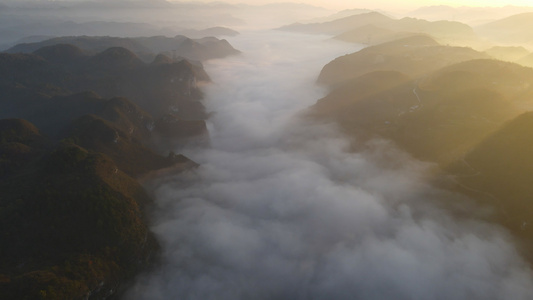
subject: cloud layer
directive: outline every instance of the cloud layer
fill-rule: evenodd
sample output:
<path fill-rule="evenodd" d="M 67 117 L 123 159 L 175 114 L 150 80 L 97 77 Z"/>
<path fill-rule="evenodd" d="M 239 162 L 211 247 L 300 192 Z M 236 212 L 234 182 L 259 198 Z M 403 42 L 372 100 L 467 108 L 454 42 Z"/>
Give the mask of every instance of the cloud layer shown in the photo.
<path fill-rule="evenodd" d="M 451 202 L 466 203 L 467 199 L 433 187 L 424 180 L 430 166 L 414 160 L 385 141 L 374 141 L 359 153 L 350 152 L 350 142 L 340 134 L 333 124 L 318 124 L 293 117 L 324 95 L 326 91 L 313 85 L 320 68 L 334 57 L 358 50 L 349 45 L 326 41 L 321 38 L 275 32 L 244 34 L 230 42 L 245 53 L 241 56 L 209 63 L 206 68 L 216 83 L 206 89 L 208 107 L 213 113 L 210 126 L 213 147 L 206 149 L 189 149 L 186 154 L 203 165 L 196 172 L 158 180 L 155 190 L 157 206 L 153 215 L 153 229 L 163 245 L 163 265 L 153 273 L 141 276 L 125 299 L 215 299 L 219 300 L 262 299 L 533 299 L 532 274 L 504 232 L 498 227 L 474 220 L 467 220 L 452 216 L 440 203 Z"/>

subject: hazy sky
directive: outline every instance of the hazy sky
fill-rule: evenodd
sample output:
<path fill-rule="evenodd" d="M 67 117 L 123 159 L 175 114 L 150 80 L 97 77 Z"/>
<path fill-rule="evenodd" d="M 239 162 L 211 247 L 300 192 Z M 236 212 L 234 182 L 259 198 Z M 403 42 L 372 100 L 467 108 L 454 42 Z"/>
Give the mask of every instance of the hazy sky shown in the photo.
<path fill-rule="evenodd" d="M 278 0 L 227 0 L 223 2 L 237 3 L 258 4 L 281 2 L 295 2 L 306 3 L 328 8 L 336 9 L 357 8 L 396 7 L 403 6 L 411 8 L 420 6 L 435 5 L 470 6 L 503 6 L 507 5 L 526 6 L 533 6 L 533 0 L 411 0 L 407 1 L 387 0 L 323 0 L 300 0 L 296 1 Z M 201 2 L 210 2 L 209 0 Z"/>

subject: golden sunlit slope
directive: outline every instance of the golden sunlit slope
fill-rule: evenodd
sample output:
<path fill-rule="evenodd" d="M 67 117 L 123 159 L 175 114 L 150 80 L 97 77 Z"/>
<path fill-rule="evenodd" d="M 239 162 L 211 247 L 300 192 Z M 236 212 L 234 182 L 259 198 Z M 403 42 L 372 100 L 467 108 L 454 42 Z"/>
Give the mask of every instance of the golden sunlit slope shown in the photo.
<path fill-rule="evenodd" d="M 457 188 L 469 193 L 476 198 L 498 208 L 498 218 L 517 235 L 529 237 L 533 236 L 533 202 L 531 198 L 533 194 L 533 158 L 531 154 L 533 150 L 533 112 L 527 112 L 517 117 L 505 124 L 497 131 L 489 136 L 470 151 L 463 161 L 457 162 L 455 168 L 460 175 L 455 179 L 460 184 Z"/>
<path fill-rule="evenodd" d="M 519 63 L 525 66 L 529 67 L 533 67 L 533 53 L 532 53 L 521 59 L 517 61 Z"/>
<path fill-rule="evenodd" d="M 496 59 L 501 60 L 513 62 L 519 62 L 519 60 L 524 58 L 531 53 L 525 48 L 521 46 L 507 46 L 509 47 L 501 46 L 494 46 L 484 52 Z"/>
<path fill-rule="evenodd" d="M 437 43 L 435 40 L 428 36 L 417 35 L 397 40 L 366 48 L 358 52 L 340 57 L 327 64 L 319 75 L 318 82 L 323 84 L 332 85 L 337 85 L 372 71 L 389 70 L 399 71 L 413 77 L 420 76 L 451 64 L 473 59 L 483 58 L 487 58 L 487 55 L 473 50 L 471 48 L 443 46 Z"/>
<path fill-rule="evenodd" d="M 343 79 L 332 86 L 331 92 L 312 107 L 308 114 L 316 118 L 337 122 L 345 133 L 356 138 L 360 142 L 377 137 L 391 140 L 416 158 L 437 163 L 446 174 L 437 181 L 444 187 L 456 192 L 460 192 L 493 209 L 492 218 L 528 242 L 533 241 L 533 205 L 531 198 L 533 194 L 533 162 L 531 154 L 533 150 L 533 86 L 533 69 L 513 63 L 490 59 L 477 59 L 465 61 L 427 72 L 422 75 L 407 75 L 411 70 L 407 68 L 403 73 L 398 70 L 399 61 L 410 62 L 410 56 L 398 48 L 397 57 L 388 64 L 383 62 L 380 69 L 368 67 L 368 59 L 362 57 L 347 69 L 352 73 L 341 68 L 331 69 L 331 74 Z M 454 52 L 442 52 L 443 58 Z M 533 254 L 526 254 L 529 260 L 533 260 Z M 435 47 L 428 45 L 418 50 Z M 357 53 L 346 56 L 358 57 Z M 494 49 L 498 54 L 501 49 Z"/>
<path fill-rule="evenodd" d="M 334 78 L 342 78 L 342 81 L 326 81 L 334 87 L 330 94 L 315 105 L 314 112 L 321 116 L 338 121 L 348 133 L 367 136 L 378 135 L 392 139 L 415 156 L 444 164 L 454 161 L 463 155 L 490 133 L 498 129 L 500 125 L 532 106 L 533 102 L 533 69 L 523 67 L 516 64 L 486 59 L 469 60 L 438 69 L 435 65 L 421 64 L 425 67 L 424 72 L 413 73 L 413 68 L 409 68 L 412 58 L 399 49 L 394 58 L 380 64 L 380 68 L 368 67 L 368 59 L 362 58 L 348 68 L 329 69 Z M 453 59 L 454 51 L 438 50 L 441 59 Z M 433 46 L 418 47 L 417 52 L 434 51 Z M 348 75 L 358 77 L 347 78 L 348 70 L 354 70 Z M 396 47 L 405 48 L 401 43 L 395 43 Z M 359 52 L 363 53 L 373 46 Z M 387 49 L 393 46 L 388 43 Z"/>
<path fill-rule="evenodd" d="M 483 37 L 496 42 L 510 44 L 526 44 L 531 46 L 533 43 L 533 32 L 531 29 L 533 25 L 533 12 L 529 12 L 511 16 L 506 18 L 483 25 L 476 28 L 476 32 Z"/>

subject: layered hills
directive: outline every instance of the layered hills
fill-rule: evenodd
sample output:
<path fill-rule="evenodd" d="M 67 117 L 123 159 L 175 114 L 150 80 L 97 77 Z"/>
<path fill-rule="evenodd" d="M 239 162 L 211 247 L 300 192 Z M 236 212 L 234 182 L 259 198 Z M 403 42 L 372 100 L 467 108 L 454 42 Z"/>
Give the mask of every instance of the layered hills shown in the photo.
<path fill-rule="evenodd" d="M 130 99 L 158 119 L 168 113 L 172 113 L 183 119 L 205 119 L 205 110 L 200 101 L 201 93 L 198 86 L 203 82 L 209 82 L 209 78 L 201 66 L 183 59 L 176 61 L 168 58 L 164 64 L 160 56 L 152 63 L 145 63 L 132 52 L 123 47 L 113 47 L 91 56 L 72 45 L 59 44 L 40 48 L 33 54 L 16 54 L 0 53 L 0 88 L 5 96 L 0 105 L 3 109 L 0 116 L 25 116 L 35 105 L 39 105 L 38 99 L 86 91 L 93 91 L 103 97 L 123 96 Z"/>
<path fill-rule="evenodd" d="M 533 23 L 533 12 L 526 12 L 524 13 L 516 14 L 508 17 L 484 24 L 476 27 L 476 32 L 481 36 L 497 42 L 509 44 L 531 44 L 533 40 L 533 33 L 528 29 Z"/>
<path fill-rule="evenodd" d="M 384 15 L 378 12 L 366 12 L 326 22 L 304 24 L 298 23 L 292 24 L 279 28 L 280 30 L 318 34 L 325 34 L 334 35 L 338 39 L 346 41 L 367 44 L 374 44 L 389 41 L 399 37 L 392 34 L 398 34 L 401 36 L 427 34 L 443 41 L 456 43 L 466 43 L 476 39 L 473 29 L 469 26 L 460 22 L 446 21 L 429 21 L 421 19 L 409 18 L 395 19 Z"/>
<path fill-rule="evenodd" d="M 419 158 L 445 163 L 457 159 L 488 134 L 496 129 L 506 121 L 531 108 L 533 92 L 533 70 L 513 63 L 488 59 L 485 54 L 466 48 L 459 48 L 439 45 L 428 37 L 403 39 L 366 48 L 356 53 L 338 58 L 325 66 L 318 80 L 332 87 L 332 92 L 315 105 L 315 111 L 321 115 L 331 117 L 340 122 L 349 131 L 360 131 L 385 136 L 394 140 Z M 384 58 L 376 64 L 376 55 L 380 55 Z"/>
<path fill-rule="evenodd" d="M 440 45 L 427 37 L 409 38 L 369 47 L 353 54 L 338 58 L 324 67 L 318 81 L 330 86 L 331 92 L 312 107 L 310 114 L 316 117 L 337 122 L 347 134 L 357 137 L 359 141 L 378 137 L 393 141 L 400 147 L 419 159 L 436 163 L 450 180 L 445 187 L 467 194 L 494 209 L 493 218 L 529 242 L 533 241 L 533 233 L 529 225 L 533 218 L 528 201 L 531 193 L 529 158 L 532 116 L 530 112 L 533 107 L 533 69 L 509 62 L 487 58 L 487 54 L 464 48 L 458 48 Z M 382 58 L 376 61 L 377 54 Z"/>
<path fill-rule="evenodd" d="M 127 49 L 147 62 L 152 61 L 156 55 L 161 53 L 175 58 L 182 57 L 191 60 L 201 61 L 216 58 L 220 58 L 241 53 L 232 47 L 226 40 L 213 37 L 207 37 L 196 39 L 192 39 L 182 35 L 173 37 L 159 36 L 129 38 L 101 36 L 76 36 L 60 37 L 48 39 L 39 42 L 19 44 L 8 49 L 4 52 L 11 53 L 32 53 L 38 49 L 59 44 L 69 44 L 77 47 L 88 54 L 95 54 L 113 47 L 119 47 Z"/>
<path fill-rule="evenodd" d="M 430 72 L 451 64 L 474 59 L 488 58 L 489 56 L 466 47 L 454 47 L 441 45 L 429 36 L 423 35 L 416 35 L 400 39 L 365 48 L 360 51 L 340 57 L 327 64 L 322 70 L 318 79 L 318 83 L 329 85 L 336 85 L 373 71 L 381 71 L 392 70 L 401 72 L 413 77 L 421 76 Z"/>
<path fill-rule="evenodd" d="M 175 154 L 169 146 L 193 138 L 206 138 L 205 111 L 200 101 L 202 97 L 198 84 L 210 81 L 201 65 L 160 55 L 147 64 L 131 51 L 123 47 L 112 47 L 94 54 L 71 44 L 57 44 L 42 47 L 29 54 L 0 53 L 0 91 L 3 96 L 0 102 L 0 235 L 0 299 L 106 299 L 118 292 L 124 282 L 155 261 L 159 246 L 148 227 L 144 209 L 152 201 L 138 180 L 161 170 L 181 172 L 197 166 L 184 156 Z"/>
<path fill-rule="evenodd" d="M 533 162 L 530 154 L 533 149 L 531 129 L 533 125 L 533 112 L 526 112 L 503 124 L 499 129 L 488 136 L 474 147 L 465 155 L 464 159 L 449 167 L 450 171 L 460 174 L 456 177 L 457 188 L 476 197 L 485 203 L 498 208 L 497 218 L 515 233 L 520 236 L 531 238 L 533 234 L 533 210 L 530 202 L 533 189 L 531 175 L 533 171 Z"/>

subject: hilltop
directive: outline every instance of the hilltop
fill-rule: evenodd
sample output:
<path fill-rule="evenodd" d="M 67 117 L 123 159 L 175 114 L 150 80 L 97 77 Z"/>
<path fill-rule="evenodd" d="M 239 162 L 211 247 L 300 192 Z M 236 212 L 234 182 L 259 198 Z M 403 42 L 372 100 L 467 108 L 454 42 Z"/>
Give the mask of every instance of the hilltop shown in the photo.
<path fill-rule="evenodd" d="M 430 35 L 444 42 L 451 42 L 455 44 L 466 44 L 477 40 L 473 29 L 469 26 L 463 23 L 451 21 L 429 21 L 421 19 L 407 17 L 400 19 L 395 19 L 378 12 L 372 11 L 356 14 L 331 21 L 320 23 L 311 23 L 305 24 L 297 23 L 284 26 L 279 28 L 279 30 L 317 34 L 325 34 L 334 35 L 336 39 L 352 42 L 367 44 L 375 44 L 392 40 L 411 35 Z"/>
<path fill-rule="evenodd" d="M 155 262 L 160 248 L 148 227 L 145 209 L 153 201 L 138 181 L 158 172 L 181 172 L 197 167 L 196 163 L 172 151 L 182 143 L 207 138 L 204 109 L 200 101 L 202 97 L 198 84 L 211 80 L 200 64 L 161 56 L 152 63 L 146 63 L 133 52 L 123 47 L 111 47 L 95 54 L 71 44 L 55 44 L 42 47 L 31 53 L 0 53 L 0 91 L 4 96 L 0 102 L 0 148 L 0 224 L 2 228 L 0 253 L 4 259 L 0 260 L 0 298 L 11 299 L 105 299 L 113 295 L 136 274 Z"/>
<path fill-rule="evenodd" d="M 401 72 L 413 77 L 421 76 L 451 64 L 474 59 L 487 58 L 487 55 L 466 47 L 461 47 L 443 46 L 429 36 L 423 35 L 416 35 L 400 39 L 365 48 L 360 51 L 337 58 L 325 66 L 322 70 L 318 78 L 319 83 L 332 86 L 344 83 L 352 79 L 370 72 L 392 70 Z"/>

